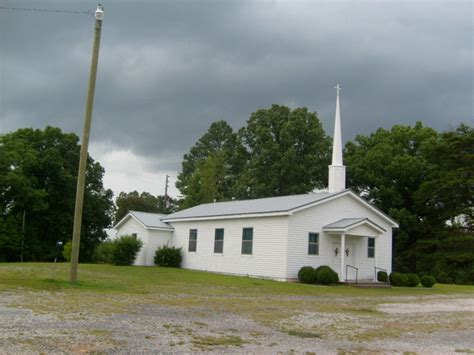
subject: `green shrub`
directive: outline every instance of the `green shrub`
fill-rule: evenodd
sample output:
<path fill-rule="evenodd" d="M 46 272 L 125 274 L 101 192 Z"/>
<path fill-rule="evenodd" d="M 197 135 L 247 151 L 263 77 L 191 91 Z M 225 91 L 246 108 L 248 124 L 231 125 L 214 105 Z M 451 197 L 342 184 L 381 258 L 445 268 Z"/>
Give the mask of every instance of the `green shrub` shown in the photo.
<path fill-rule="evenodd" d="M 400 287 L 402 286 L 406 286 L 408 282 L 408 279 L 406 275 L 398 272 L 392 272 L 389 277 L 390 283 L 391 285 Z"/>
<path fill-rule="evenodd" d="M 302 267 L 301 267 L 298 273 L 298 278 L 300 282 L 305 283 L 312 284 L 316 283 L 316 271 L 313 267 L 309 266 L 304 266 Z"/>
<path fill-rule="evenodd" d="M 69 241 L 65 243 L 63 249 L 62 254 L 64 258 L 67 262 L 70 262 L 71 260 L 72 245 L 72 241 Z"/>
<path fill-rule="evenodd" d="M 387 282 L 388 280 L 388 276 L 386 272 L 384 271 L 378 271 L 377 274 L 377 281 L 382 282 Z"/>
<path fill-rule="evenodd" d="M 133 265 L 134 261 L 143 244 L 136 236 L 126 235 L 117 239 L 113 242 L 114 244 L 112 256 L 112 260 L 113 264 L 118 265 Z"/>
<path fill-rule="evenodd" d="M 400 276 L 401 283 L 400 286 L 402 286 L 407 287 L 409 282 L 408 283 L 408 278 L 407 274 L 403 273 L 401 273 Z"/>
<path fill-rule="evenodd" d="M 339 282 L 338 274 L 328 266 L 323 265 L 325 266 L 321 266 L 316 269 L 316 283 L 325 285 L 336 284 Z"/>
<path fill-rule="evenodd" d="M 407 273 L 409 274 L 406 274 L 406 284 L 405 282 L 404 286 L 412 287 L 416 287 L 420 283 L 420 279 L 419 278 L 416 274 L 411 273 Z"/>
<path fill-rule="evenodd" d="M 394 279 L 398 277 L 399 273 L 397 272 L 392 272 L 391 274 L 390 272 L 389 279 L 390 284 L 394 285 L 395 287 L 394 283 Z"/>
<path fill-rule="evenodd" d="M 95 250 L 94 253 L 93 258 L 93 262 L 101 264 L 112 264 L 113 262 L 113 256 L 115 245 L 114 241 L 108 240 L 106 240 L 98 245 Z"/>
<path fill-rule="evenodd" d="M 182 258 L 182 248 L 170 247 L 165 245 L 158 248 L 155 253 L 154 262 L 156 265 L 164 267 L 175 267 L 179 268 L 181 266 Z"/>
<path fill-rule="evenodd" d="M 435 278 L 431 276 L 427 275 L 423 276 L 422 276 L 420 281 L 421 281 L 422 286 L 427 287 L 432 287 L 436 282 Z"/>

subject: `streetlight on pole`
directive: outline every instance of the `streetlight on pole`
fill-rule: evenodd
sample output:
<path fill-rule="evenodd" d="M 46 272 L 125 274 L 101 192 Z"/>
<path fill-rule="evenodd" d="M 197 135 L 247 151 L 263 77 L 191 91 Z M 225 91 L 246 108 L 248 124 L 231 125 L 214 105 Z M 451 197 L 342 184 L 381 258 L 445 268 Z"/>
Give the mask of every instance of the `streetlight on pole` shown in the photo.
<path fill-rule="evenodd" d="M 77 280 L 77 273 L 79 256 L 81 229 L 84 195 L 86 170 L 88 154 L 88 148 L 91 124 L 96 79 L 102 22 L 104 15 L 103 7 L 99 4 L 95 12 L 95 32 L 89 80 L 88 92 L 87 97 L 82 141 L 80 155 L 75 205 L 74 221 L 72 245 L 70 280 L 74 284 Z"/>

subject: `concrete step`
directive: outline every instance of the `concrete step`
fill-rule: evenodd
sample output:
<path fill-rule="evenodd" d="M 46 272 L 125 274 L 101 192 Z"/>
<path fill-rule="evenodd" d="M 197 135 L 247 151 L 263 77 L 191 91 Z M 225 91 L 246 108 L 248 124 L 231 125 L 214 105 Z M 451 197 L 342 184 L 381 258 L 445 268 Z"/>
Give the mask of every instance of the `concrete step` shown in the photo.
<path fill-rule="evenodd" d="M 375 282 L 372 280 L 360 280 L 356 283 L 355 281 L 349 280 L 345 282 L 342 283 L 353 287 L 368 288 L 389 288 L 393 287 L 390 284 L 386 283 L 379 282 Z"/>
<path fill-rule="evenodd" d="M 393 287 L 389 284 L 381 283 L 374 283 L 370 284 L 350 284 L 351 287 L 366 288 L 391 288 Z"/>

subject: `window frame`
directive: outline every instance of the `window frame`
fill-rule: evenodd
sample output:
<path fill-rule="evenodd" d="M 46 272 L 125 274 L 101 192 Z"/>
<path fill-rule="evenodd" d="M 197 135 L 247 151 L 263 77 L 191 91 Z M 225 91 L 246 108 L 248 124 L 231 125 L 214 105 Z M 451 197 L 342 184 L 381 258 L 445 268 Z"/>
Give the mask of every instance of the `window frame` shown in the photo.
<path fill-rule="evenodd" d="M 242 230 L 242 235 L 241 254 L 243 256 L 252 256 L 253 254 L 253 227 L 244 227 Z M 244 247 L 245 246 L 249 245 L 250 243 L 250 252 L 247 252 Z M 243 238 L 248 238 L 248 235 L 245 233 L 249 231 L 251 231 L 250 241 L 249 239 L 245 239 Z"/>
<path fill-rule="evenodd" d="M 367 258 L 374 259 L 375 257 L 375 237 L 368 237 L 367 242 Z M 371 247 L 370 243 L 372 241 L 373 241 L 373 245 Z"/>
<path fill-rule="evenodd" d="M 215 229 L 214 244 L 214 254 L 223 254 L 224 246 L 224 237 L 225 233 L 224 228 L 217 228 Z M 220 251 L 215 251 L 218 249 L 216 248 L 219 244 L 220 242 Z M 222 231 L 222 235 L 221 236 L 218 236 L 218 232 Z M 216 239 L 219 237 L 222 239 L 220 240 Z"/>
<path fill-rule="evenodd" d="M 190 229 L 189 232 L 188 248 L 188 252 L 197 252 L 197 245 L 198 229 Z M 191 249 L 192 244 L 194 247 L 192 251 Z M 193 237 L 194 239 L 191 238 Z"/>
<path fill-rule="evenodd" d="M 319 235 L 321 234 L 314 232 L 308 232 L 308 255 L 311 256 L 318 256 L 319 254 Z M 316 251 L 315 253 L 311 253 L 311 249 L 312 245 L 314 248 L 314 246 L 316 247 Z M 311 236 L 316 236 L 316 242 L 312 242 L 311 240 Z"/>

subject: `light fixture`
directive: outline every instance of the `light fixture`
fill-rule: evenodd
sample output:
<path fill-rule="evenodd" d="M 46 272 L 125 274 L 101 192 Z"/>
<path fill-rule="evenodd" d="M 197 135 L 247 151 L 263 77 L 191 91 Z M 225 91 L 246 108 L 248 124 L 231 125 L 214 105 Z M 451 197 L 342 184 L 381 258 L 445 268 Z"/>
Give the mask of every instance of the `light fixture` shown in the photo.
<path fill-rule="evenodd" d="M 102 5 L 100 4 L 99 3 L 95 12 L 95 16 L 96 20 L 98 20 L 102 21 L 104 17 L 104 9 Z"/>

